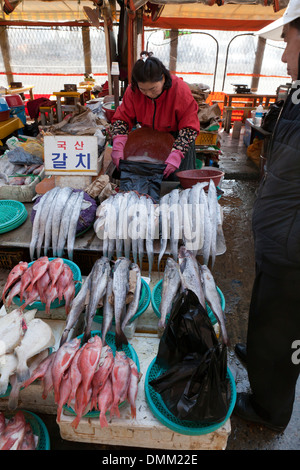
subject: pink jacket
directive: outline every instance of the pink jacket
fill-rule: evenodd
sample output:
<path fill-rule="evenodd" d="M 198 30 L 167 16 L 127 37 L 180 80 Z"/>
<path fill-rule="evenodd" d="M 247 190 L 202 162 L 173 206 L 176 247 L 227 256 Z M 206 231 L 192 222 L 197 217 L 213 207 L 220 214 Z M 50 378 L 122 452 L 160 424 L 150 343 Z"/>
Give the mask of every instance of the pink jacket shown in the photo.
<path fill-rule="evenodd" d="M 198 105 L 193 97 L 189 87 L 186 83 L 176 76 L 172 76 L 172 84 L 171 88 L 164 90 L 162 94 L 154 100 L 142 94 L 138 88 L 133 92 L 131 86 L 128 86 L 124 94 L 122 102 L 113 116 L 112 123 L 118 120 L 125 121 L 129 127 L 129 132 L 138 122 L 141 126 L 150 127 L 162 132 L 175 132 L 187 127 L 196 130 L 199 134 L 200 128 L 199 118 L 197 114 L 198 110 Z"/>

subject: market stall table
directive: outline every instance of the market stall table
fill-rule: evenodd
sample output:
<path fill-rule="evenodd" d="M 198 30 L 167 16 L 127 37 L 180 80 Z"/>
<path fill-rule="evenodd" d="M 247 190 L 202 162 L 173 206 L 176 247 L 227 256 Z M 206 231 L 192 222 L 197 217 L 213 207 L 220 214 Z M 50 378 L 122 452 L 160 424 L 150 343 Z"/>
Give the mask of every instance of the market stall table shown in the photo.
<path fill-rule="evenodd" d="M 79 90 L 83 90 L 85 94 L 86 98 L 86 102 L 87 101 L 91 99 L 91 92 L 94 87 L 94 85 L 80 85 L 76 87 Z"/>
<path fill-rule="evenodd" d="M 77 103 L 85 104 L 84 103 L 84 93 L 86 93 L 82 90 L 80 91 L 67 91 L 53 92 L 53 94 L 56 98 L 57 102 L 57 118 L 58 122 L 61 122 L 63 118 L 63 113 L 64 111 L 68 111 L 70 112 L 75 110 L 75 107 Z M 67 98 L 72 98 L 73 100 L 73 104 L 63 104 L 62 100 L 64 100 Z"/>
<path fill-rule="evenodd" d="M 225 93 L 224 98 L 224 106 L 234 106 L 234 103 L 239 104 L 249 105 L 255 107 L 261 104 L 265 107 L 268 107 L 270 102 L 276 101 L 277 95 L 273 94 L 267 94 L 245 93 Z"/>
<path fill-rule="evenodd" d="M 28 214 L 28 218 L 21 227 L 10 232 L 1 234 L 0 241 L 0 268 L 10 269 L 20 261 L 31 261 L 29 255 L 29 249 L 32 233 L 32 224 L 30 219 L 33 203 L 24 203 Z M 96 260 L 102 256 L 103 242 L 100 238 L 99 240 L 92 226 L 83 235 L 76 237 L 74 248 L 74 262 L 81 267 L 82 275 L 87 275 L 91 270 Z M 160 244 L 159 240 L 154 240 L 154 266 L 157 266 L 157 259 L 160 248 Z M 164 262 L 169 253 L 169 248 L 167 248 L 165 255 L 161 263 L 161 269 L 164 269 Z M 143 265 L 143 269 L 148 270 L 148 262 L 145 255 Z"/>
<path fill-rule="evenodd" d="M 4 145 L 3 144 L 1 140 L 7 137 L 14 132 L 18 130 L 23 128 L 24 126 L 21 120 L 17 117 L 13 117 L 5 121 L 0 122 L 0 145 Z"/>
<path fill-rule="evenodd" d="M 34 85 L 29 85 L 22 87 L 18 88 L 14 88 L 8 87 L 10 88 L 5 89 L 5 94 L 19 94 L 24 93 L 27 91 L 29 92 L 30 96 L 30 100 L 33 100 L 34 98 L 33 91 Z"/>

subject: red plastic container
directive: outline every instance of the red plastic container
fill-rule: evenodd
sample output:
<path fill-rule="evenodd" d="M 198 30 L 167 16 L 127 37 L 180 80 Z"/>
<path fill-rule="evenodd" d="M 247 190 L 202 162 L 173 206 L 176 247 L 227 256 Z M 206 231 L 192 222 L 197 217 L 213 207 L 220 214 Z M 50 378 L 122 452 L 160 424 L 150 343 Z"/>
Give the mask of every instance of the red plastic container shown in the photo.
<path fill-rule="evenodd" d="M 191 187 L 199 182 L 203 182 L 207 181 L 209 185 L 209 180 L 213 180 L 215 186 L 218 186 L 221 180 L 225 173 L 222 171 L 214 168 L 208 167 L 204 167 L 200 169 L 182 171 L 175 174 L 179 179 L 182 188 L 186 189 Z M 208 185 L 204 187 L 204 191 L 208 189 Z"/>
<path fill-rule="evenodd" d="M 114 102 L 107 102 L 102 105 L 103 110 L 105 114 L 106 118 L 108 122 L 111 122 L 111 120 L 113 116 L 114 115 L 116 110 L 114 108 Z"/>
<path fill-rule="evenodd" d="M 3 111 L 0 112 L 0 120 L 1 122 L 4 121 L 8 120 L 10 117 L 10 109 Z"/>
<path fill-rule="evenodd" d="M 15 94 L 11 95 L 6 95 L 4 96 L 9 107 L 16 107 L 24 105 L 22 98 L 18 94 Z"/>

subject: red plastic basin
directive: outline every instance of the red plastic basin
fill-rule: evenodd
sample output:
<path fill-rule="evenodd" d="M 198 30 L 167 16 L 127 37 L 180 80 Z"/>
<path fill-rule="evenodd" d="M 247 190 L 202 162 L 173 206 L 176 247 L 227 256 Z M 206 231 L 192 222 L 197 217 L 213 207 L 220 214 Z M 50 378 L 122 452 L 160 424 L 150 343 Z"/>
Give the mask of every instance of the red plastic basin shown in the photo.
<path fill-rule="evenodd" d="M 102 105 L 103 110 L 105 114 L 106 118 L 108 122 L 111 122 L 111 120 L 116 110 L 111 108 L 115 106 L 114 103 L 115 102 L 107 102 Z"/>
<path fill-rule="evenodd" d="M 175 174 L 179 179 L 182 188 L 186 189 L 191 187 L 199 182 L 203 182 L 207 181 L 209 185 L 209 180 L 213 180 L 215 186 L 218 186 L 221 180 L 225 173 L 223 171 L 213 168 L 206 167 L 199 169 L 182 171 Z M 208 185 L 203 188 L 206 190 L 208 189 Z"/>

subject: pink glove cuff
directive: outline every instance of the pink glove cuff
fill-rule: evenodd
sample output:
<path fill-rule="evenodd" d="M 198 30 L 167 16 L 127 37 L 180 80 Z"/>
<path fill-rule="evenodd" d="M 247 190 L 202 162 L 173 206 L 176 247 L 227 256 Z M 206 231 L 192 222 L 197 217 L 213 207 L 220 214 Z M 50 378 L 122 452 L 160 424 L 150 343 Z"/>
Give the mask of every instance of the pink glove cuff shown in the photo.
<path fill-rule="evenodd" d="M 184 157 L 183 153 L 179 150 L 172 150 L 171 152 L 165 161 L 165 164 L 170 164 L 174 166 L 178 169 L 180 166 L 181 162 Z"/>
<path fill-rule="evenodd" d="M 122 135 L 117 135 L 113 137 L 113 150 L 115 150 L 119 151 L 124 150 L 124 148 L 126 144 L 128 137 L 128 135 L 126 134 Z"/>
<path fill-rule="evenodd" d="M 119 161 L 124 158 L 124 148 L 126 144 L 128 137 L 129 136 L 125 134 L 123 135 L 117 135 L 113 137 L 113 147 L 111 156 L 113 163 L 116 165 L 117 169 L 119 165 Z"/>

